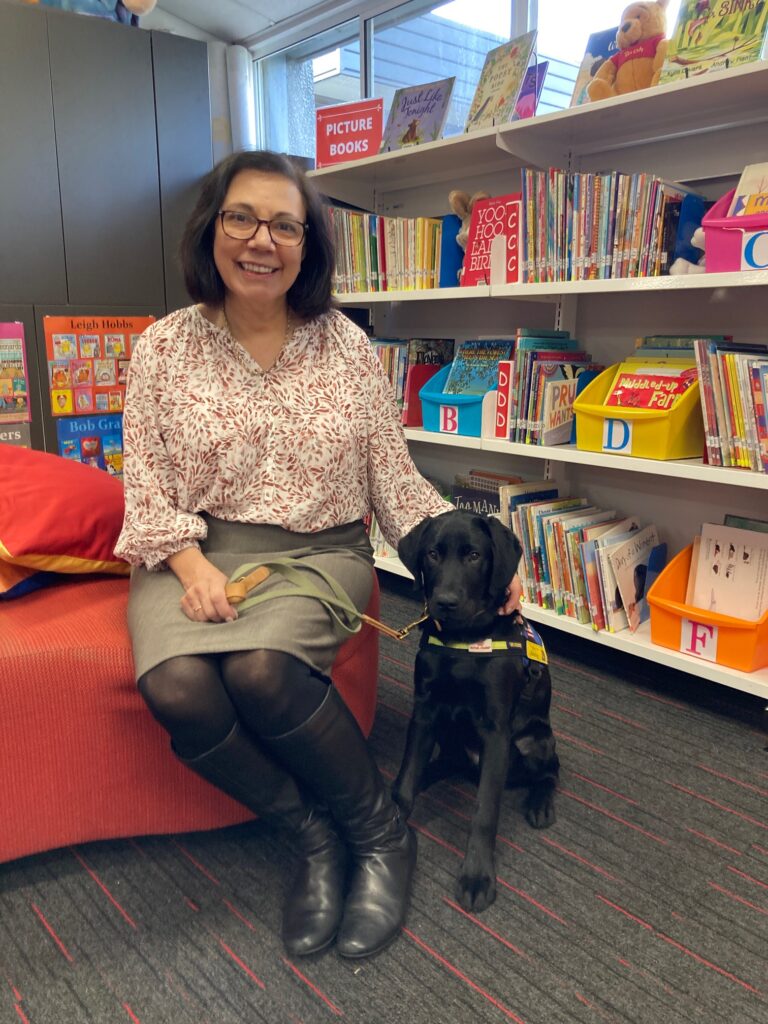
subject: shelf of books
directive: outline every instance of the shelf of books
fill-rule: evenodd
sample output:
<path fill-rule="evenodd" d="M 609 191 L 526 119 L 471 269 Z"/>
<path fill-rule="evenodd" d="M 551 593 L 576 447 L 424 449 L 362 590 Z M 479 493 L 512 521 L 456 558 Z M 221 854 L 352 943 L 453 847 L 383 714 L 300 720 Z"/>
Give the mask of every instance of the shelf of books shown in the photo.
<path fill-rule="evenodd" d="M 768 287 L 768 270 L 754 270 L 690 275 L 641 277 L 515 284 L 480 285 L 466 288 L 462 287 L 434 289 L 337 294 L 334 298 L 339 305 L 356 305 L 365 306 L 398 302 L 486 299 L 539 300 L 553 302 L 570 295 L 593 295 L 617 293 L 655 293 L 715 291 L 721 289 Z"/>
<path fill-rule="evenodd" d="M 651 530 L 669 565 L 687 549 L 698 526 L 738 520 L 752 530 L 765 529 L 768 474 L 762 389 L 768 386 L 765 313 L 768 284 L 768 223 L 758 224 L 759 259 L 740 253 L 721 259 L 742 224 L 725 224 L 734 192 L 762 202 L 766 186 L 740 188 L 748 165 L 768 169 L 768 62 L 757 62 L 371 157 L 314 171 L 315 184 L 329 196 L 368 210 L 379 250 L 355 243 L 361 264 L 351 263 L 339 284 L 338 304 L 369 307 L 372 332 L 384 348 L 401 345 L 399 400 L 403 402 L 406 440 L 421 471 L 449 490 L 457 472 L 516 473 L 521 490 L 561 488 L 537 500 L 559 502 L 574 538 L 581 518 L 592 520 L 597 550 L 603 522 L 625 530 L 617 545 Z M 436 218 L 447 213 L 450 189 L 490 193 L 492 216 L 518 200 L 517 220 L 504 218 L 503 247 L 469 228 L 462 287 L 348 292 L 345 280 L 375 288 L 380 267 L 390 273 L 381 228 L 387 218 Z M 767 698 L 768 670 L 730 667 L 727 654 L 711 659 L 684 654 L 685 645 L 650 633 L 648 612 L 594 628 L 582 607 L 565 611 L 545 595 L 526 592 L 525 612 L 533 619 L 597 643 Z M 500 396 L 472 391 L 474 404 L 440 399 L 457 393 L 439 366 L 465 346 L 494 341 L 510 340 L 506 422 L 499 424 Z M 696 389 L 655 392 L 618 397 L 620 371 L 633 389 L 643 375 L 654 377 L 653 387 L 671 388 L 669 376 L 689 374 L 696 351 Z M 568 416 L 564 434 L 551 409 L 566 386 L 581 429 L 577 448 Z M 392 270 L 419 265 L 418 249 L 403 230 L 400 253 L 394 253 Z M 444 359 L 411 359 L 412 346 L 456 345 Z M 606 422 L 634 426 L 633 443 L 625 448 Z M 745 565 L 731 559 L 714 582 L 730 584 Z M 396 557 L 376 557 L 380 570 L 409 576 Z M 711 603 L 690 602 L 692 610 L 717 618 Z M 720 623 L 723 645 L 733 622 Z M 623 592 L 621 608 L 639 604 Z M 666 384 L 658 373 L 666 358 Z M 501 374 L 485 388 L 501 387 Z M 465 422 L 471 407 L 478 422 Z M 764 637 L 768 622 L 753 630 Z M 680 221 L 693 224 L 685 236 Z"/>
<path fill-rule="evenodd" d="M 617 632 L 598 631 L 573 619 L 529 603 L 523 603 L 523 613 L 532 620 L 581 638 L 655 662 L 662 662 L 667 667 L 694 674 L 702 679 L 728 686 L 768 699 L 768 669 L 747 673 L 653 644 L 651 640 L 649 622 L 643 622 L 634 634 L 626 630 Z M 382 557 L 375 558 L 376 569 L 409 579 L 414 578 L 397 557 Z"/>
<path fill-rule="evenodd" d="M 687 164 L 689 181 L 705 175 L 692 156 L 693 139 L 716 132 L 741 132 L 751 134 L 765 132 L 768 121 L 768 62 L 757 62 L 742 67 L 643 90 L 601 101 L 518 121 L 496 128 L 488 128 L 310 172 L 317 186 L 330 197 L 378 212 L 390 192 L 477 177 L 479 169 L 489 174 L 522 166 L 567 166 L 577 158 L 586 170 L 589 164 L 606 167 L 605 153 L 614 153 L 614 163 L 627 170 L 636 159 L 632 151 L 674 147 L 675 154 Z"/>
<path fill-rule="evenodd" d="M 768 490 L 768 475 L 746 472 L 742 469 L 707 465 L 697 458 L 678 460 L 659 460 L 618 455 L 609 455 L 581 450 L 572 445 L 534 445 L 493 438 L 480 438 L 428 431 L 421 428 L 406 428 L 405 433 L 409 442 L 464 448 L 532 459 L 540 459 L 572 465 L 594 466 L 606 470 L 625 471 L 684 480 L 697 480 L 724 486 Z"/>

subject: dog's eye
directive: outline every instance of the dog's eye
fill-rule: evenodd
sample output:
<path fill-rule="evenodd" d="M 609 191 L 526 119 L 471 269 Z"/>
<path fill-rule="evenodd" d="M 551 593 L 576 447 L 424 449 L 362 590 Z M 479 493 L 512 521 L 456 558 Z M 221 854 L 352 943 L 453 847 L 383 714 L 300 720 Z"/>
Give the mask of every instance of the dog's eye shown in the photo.
<path fill-rule="evenodd" d="M 467 561 L 475 562 L 481 558 L 480 552 L 476 551 L 470 551 L 467 555 Z"/>
<path fill-rule="evenodd" d="M 426 558 L 431 561 L 437 561 L 439 557 L 438 553 L 435 549 L 431 549 L 426 552 Z"/>

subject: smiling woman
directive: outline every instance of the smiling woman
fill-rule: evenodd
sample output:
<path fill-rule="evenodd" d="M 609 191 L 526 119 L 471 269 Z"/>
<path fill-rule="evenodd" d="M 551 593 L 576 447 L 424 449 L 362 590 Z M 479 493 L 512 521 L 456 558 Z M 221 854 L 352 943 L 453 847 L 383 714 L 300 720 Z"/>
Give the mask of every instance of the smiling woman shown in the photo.
<path fill-rule="evenodd" d="M 284 911 L 283 938 L 290 955 L 312 954 L 335 941 L 341 956 L 370 956 L 395 938 L 404 921 L 415 858 L 415 841 L 389 797 L 357 723 L 329 682 L 329 669 L 346 634 L 323 598 L 341 592 L 362 612 L 372 591 L 372 554 L 363 520 L 372 509 L 393 544 L 417 522 L 448 507 L 411 461 L 390 384 L 364 333 L 331 305 L 333 249 L 323 205 L 311 185 L 291 161 L 274 153 L 248 151 L 227 157 L 207 176 L 183 237 L 181 253 L 186 285 L 196 305 L 168 315 L 140 337 L 131 359 L 124 413 L 125 520 L 116 551 L 132 565 L 129 623 L 139 690 L 185 765 L 262 816 L 277 819 L 290 831 L 299 855 L 299 869 Z M 260 586 L 268 600 L 240 615 L 227 599 L 226 582 L 243 565 L 275 558 L 288 559 L 299 574 L 309 571 L 319 599 L 281 588 L 277 573 Z"/>

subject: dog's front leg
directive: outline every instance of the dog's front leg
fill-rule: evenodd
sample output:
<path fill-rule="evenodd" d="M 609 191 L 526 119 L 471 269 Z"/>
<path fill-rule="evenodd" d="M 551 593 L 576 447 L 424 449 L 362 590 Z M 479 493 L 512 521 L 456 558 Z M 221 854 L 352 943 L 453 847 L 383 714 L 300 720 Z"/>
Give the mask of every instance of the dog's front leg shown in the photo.
<path fill-rule="evenodd" d="M 403 758 L 399 772 L 392 789 L 392 797 L 404 813 L 405 817 L 409 817 L 420 789 L 425 770 L 433 752 L 435 744 L 434 725 L 433 716 L 417 703 L 408 727 Z"/>
<path fill-rule="evenodd" d="M 456 891 L 457 900 L 466 910 L 480 912 L 492 904 L 496 896 L 496 879 L 494 851 L 502 796 L 508 771 L 510 737 L 508 729 L 491 728 L 482 730 L 481 735 L 483 742 L 481 769 L 475 813 L 472 820 L 470 837 Z"/>

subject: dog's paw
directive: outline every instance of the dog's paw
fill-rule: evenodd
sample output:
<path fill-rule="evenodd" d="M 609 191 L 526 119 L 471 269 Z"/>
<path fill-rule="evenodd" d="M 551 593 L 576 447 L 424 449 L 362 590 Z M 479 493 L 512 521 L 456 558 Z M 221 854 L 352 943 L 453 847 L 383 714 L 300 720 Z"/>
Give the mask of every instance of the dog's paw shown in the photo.
<path fill-rule="evenodd" d="M 542 829 L 550 827 L 556 820 L 554 801 L 554 794 L 549 791 L 539 793 L 532 792 L 527 801 L 524 812 L 526 820 L 533 828 Z"/>
<path fill-rule="evenodd" d="M 458 879 L 455 892 L 457 901 L 463 909 L 476 913 L 486 910 L 494 901 L 496 897 L 496 886 L 495 877 L 490 874 L 470 875 L 463 872 Z"/>

